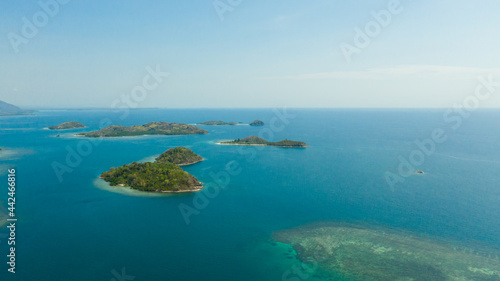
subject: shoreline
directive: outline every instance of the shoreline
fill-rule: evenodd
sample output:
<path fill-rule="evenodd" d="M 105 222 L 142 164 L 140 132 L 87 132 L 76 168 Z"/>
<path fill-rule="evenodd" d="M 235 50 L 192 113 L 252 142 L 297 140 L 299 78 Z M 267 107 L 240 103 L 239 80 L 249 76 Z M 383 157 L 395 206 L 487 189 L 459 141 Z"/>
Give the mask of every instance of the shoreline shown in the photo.
<path fill-rule="evenodd" d="M 226 143 L 218 142 L 215 144 L 220 145 L 226 145 L 243 146 L 266 146 L 273 147 L 290 148 L 305 148 L 310 146 L 282 146 L 276 145 L 258 144 L 244 144 L 230 143 Z"/>
<path fill-rule="evenodd" d="M 52 129 L 48 127 L 43 128 L 43 130 L 56 131 L 67 131 L 71 130 L 84 129 L 89 127 L 86 126 L 84 127 L 73 128 L 57 129 Z"/>
<path fill-rule="evenodd" d="M 187 166 L 195 164 L 206 160 L 207 159 L 201 159 L 201 160 L 193 162 L 182 164 L 175 164 L 180 167 L 183 166 Z"/>
<path fill-rule="evenodd" d="M 106 183 L 111 188 L 124 188 L 124 189 L 132 191 L 141 193 L 145 195 L 154 195 L 169 194 L 190 193 L 198 192 L 202 190 L 203 189 L 203 185 L 198 186 L 194 186 L 197 188 L 190 190 L 169 191 L 142 191 L 123 184 L 119 184 L 115 186 L 110 185 L 109 182 L 105 181 L 100 175 L 98 178 L 99 179 Z"/>
<path fill-rule="evenodd" d="M 220 126 L 218 127 L 227 126 L 251 126 L 248 124 L 240 124 L 224 125 L 214 125 L 198 124 L 190 124 L 188 125 L 199 126 L 210 126 L 215 127 Z"/>

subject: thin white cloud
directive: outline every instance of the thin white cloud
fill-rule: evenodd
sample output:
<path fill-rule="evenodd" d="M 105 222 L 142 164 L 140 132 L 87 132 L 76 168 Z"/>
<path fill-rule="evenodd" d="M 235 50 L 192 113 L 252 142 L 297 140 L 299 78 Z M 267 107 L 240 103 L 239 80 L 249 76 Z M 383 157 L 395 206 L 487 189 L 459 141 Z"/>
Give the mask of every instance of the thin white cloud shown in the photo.
<path fill-rule="evenodd" d="M 390 79 L 396 77 L 427 77 L 468 78 L 474 78 L 478 75 L 493 74 L 500 74 L 500 68 L 487 68 L 461 67 L 434 65 L 406 65 L 404 66 L 400 66 L 385 68 L 379 68 L 357 71 L 340 71 L 302 74 L 287 76 L 261 77 L 264 79 L 293 79 L 300 80 L 323 79 Z"/>

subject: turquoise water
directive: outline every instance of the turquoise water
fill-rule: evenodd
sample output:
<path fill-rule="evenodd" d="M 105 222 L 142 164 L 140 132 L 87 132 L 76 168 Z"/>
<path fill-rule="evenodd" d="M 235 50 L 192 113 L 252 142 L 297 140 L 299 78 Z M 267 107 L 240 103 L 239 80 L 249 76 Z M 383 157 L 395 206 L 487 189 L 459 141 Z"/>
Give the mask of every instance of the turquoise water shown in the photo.
<path fill-rule="evenodd" d="M 41 111 L 34 116 L 16 117 L 0 117 L 0 147 L 7 149 L 0 153 L 1 200 L 6 207 L 6 167 L 17 168 L 17 245 L 16 275 L 7 273 L 7 247 L 5 238 L 0 237 L 0 280 L 117 280 L 113 273 L 125 271 L 136 280 L 283 280 L 283 274 L 300 263 L 287 245 L 273 242 L 271 236 L 274 231 L 321 221 L 330 221 L 374 224 L 409 231 L 463 244 L 500 250 L 500 124 L 500 111 L 486 110 L 474 112 L 456 131 L 443 118 L 444 110 L 287 110 L 294 116 L 285 127 L 278 121 L 273 131 L 270 124 L 276 114 L 271 110 L 134 110 L 123 120 L 113 111 L 97 110 Z M 228 174 L 227 166 L 232 167 L 229 182 L 214 195 L 207 189 L 200 193 L 150 197 L 131 196 L 107 191 L 95 185 L 96 178 L 111 167 L 145 159 L 176 146 L 186 146 L 207 160 L 184 168 L 206 184 L 214 184 L 213 174 Z M 84 131 L 98 129 L 100 121 L 107 118 L 115 124 L 132 125 L 156 121 L 193 123 L 211 120 L 234 121 L 248 123 L 258 118 L 267 123 L 265 127 L 237 126 L 201 126 L 211 134 L 191 136 L 154 136 L 108 139 L 93 143 L 79 164 L 59 180 L 51 165 L 55 162 L 65 164 L 69 149 L 76 149 L 89 140 L 72 136 L 80 130 L 54 132 L 43 128 L 67 121 L 79 121 L 89 126 Z M 444 128 L 448 137 L 418 168 L 425 175 L 411 175 L 392 189 L 387 183 L 383 173 L 397 171 L 400 155 L 407 158 L 416 147 L 414 140 L 429 138 L 435 128 Z M 219 140 L 239 138 L 271 131 L 275 140 L 288 139 L 304 141 L 311 147 L 300 149 L 224 146 L 215 144 Z M 179 205 L 195 207 L 194 198 L 208 198 L 187 223 L 179 209 Z M 309 275 L 298 280 L 341 280 L 334 276 Z M 8 233 L 3 226 L 0 235 Z"/>

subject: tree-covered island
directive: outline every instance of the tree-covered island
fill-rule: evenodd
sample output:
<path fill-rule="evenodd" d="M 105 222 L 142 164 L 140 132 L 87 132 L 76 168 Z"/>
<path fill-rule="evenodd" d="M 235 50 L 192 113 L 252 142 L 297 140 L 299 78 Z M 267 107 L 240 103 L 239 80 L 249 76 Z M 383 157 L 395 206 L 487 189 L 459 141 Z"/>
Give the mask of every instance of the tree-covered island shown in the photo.
<path fill-rule="evenodd" d="M 271 146 L 280 147 L 295 148 L 303 148 L 308 146 L 305 142 L 288 140 L 288 139 L 283 140 L 276 142 L 270 142 L 256 136 L 252 136 L 242 139 L 236 139 L 232 141 L 225 142 L 221 142 L 218 144 L 227 145 L 248 145 Z"/>
<path fill-rule="evenodd" d="M 253 126 L 263 126 L 264 124 L 264 122 L 260 120 L 255 120 L 248 125 Z"/>
<path fill-rule="evenodd" d="M 193 192 L 201 190 L 203 186 L 195 177 L 183 170 L 177 165 L 186 165 L 195 163 L 203 160 L 200 156 L 188 149 L 180 147 L 178 148 L 170 149 L 158 157 L 155 162 L 136 163 L 136 162 L 116 168 L 113 168 L 109 171 L 102 173 L 101 178 L 110 183 L 111 186 L 129 187 L 136 190 L 148 192 L 161 192 L 165 193 L 169 192 L 173 193 L 184 192 Z"/>
<path fill-rule="evenodd" d="M 181 123 L 159 122 L 153 122 L 142 125 L 136 125 L 128 127 L 122 126 L 112 125 L 97 131 L 85 133 L 78 134 L 79 136 L 92 137 L 116 137 L 131 136 L 154 135 L 184 135 L 205 134 L 209 133 L 207 131 L 191 125 Z"/>
<path fill-rule="evenodd" d="M 155 162 L 159 164 L 170 163 L 180 166 L 191 165 L 199 162 L 204 160 L 203 158 L 195 153 L 191 150 L 183 147 L 178 147 L 169 149 L 158 157 Z"/>
<path fill-rule="evenodd" d="M 70 121 L 72 122 L 65 122 L 56 126 L 52 126 L 48 128 L 51 130 L 63 130 L 70 129 L 85 128 L 85 124 L 84 126 L 82 123 L 74 121 Z"/>
<path fill-rule="evenodd" d="M 206 121 L 208 122 L 198 123 L 196 124 L 199 125 L 208 125 L 215 126 L 232 125 L 238 125 L 238 123 L 234 122 L 215 121 Z"/>

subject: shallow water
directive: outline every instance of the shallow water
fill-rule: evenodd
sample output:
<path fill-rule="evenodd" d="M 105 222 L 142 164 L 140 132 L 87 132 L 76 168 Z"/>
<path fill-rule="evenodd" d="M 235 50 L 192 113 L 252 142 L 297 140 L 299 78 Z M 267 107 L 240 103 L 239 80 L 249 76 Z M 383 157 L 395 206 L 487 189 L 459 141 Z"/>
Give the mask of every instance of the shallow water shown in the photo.
<path fill-rule="evenodd" d="M 303 149 L 287 149 L 272 147 L 217 146 L 216 141 L 269 133 L 271 120 L 277 115 L 271 110 L 152 110 L 133 110 L 127 119 L 121 120 L 119 114 L 107 110 L 85 111 L 47 111 L 24 117 L 0 117 L 0 147 L 34 152 L 0 160 L 0 168 L 14 167 L 18 170 L 17 211 L 18 218 L 17 239 L 18 272 L 14 277 L 0 270 L 0 280 L 76 280 L 112 280 L 112 270 L 135 276 L 139 280 L 285 280 L 292 275 L 284 275 L 295 266 L 305 266 L 290 252 L 290 247 L 273 243 L 272 233 L 319 221 L 358 222 L 398 229 L 446 241 L 453 241 L 471 248 L 500 249 L 500 172 L 500 130 L 498 123 L 500 111 L 476 111 L 457 131 L 452 131 L 442 119 L 443 110 L 289 110 L 295 117 L 281 130 L 271 130 L 273 137 L 262 136 L 272 141 L 286 139 L 305 141 L 310 147 Z M 135 161 L 142 161 L 176 146 L 186 146 L 207 160 L 184 168 L 205 184 L 222 184 L 213 177 L 227 175 L 228 167 L 236 167 L 217 192 L 208 189 L 195 194 L 149 197 L 130 196 L 96 188 L 95 181 L 103 171 Z M 115 138 L 98 141 L 73 136 L 74 132 L 56 132 L 42 129 L 66 121 L 78 121 L 88 126 L 84 131 L 96 130 L 104 118 L 109 118 L 114 124 L 133 125 L 156 121 L 192 123 L 214 120 L 250 122 L 258 118 L 267 124 L 263 127 L 241 126 L 204 126 L 210 134 L 190 136 Z M 384 172 L 397 170 L 400 155 L 407 157 L 416 148 L 414 140 L 428 138 L 436 127 L 445 129 L 449 138 L 419 167 L 426 175 L 413 175 L 392 189 L 385 183 Z M 66 164 L 71 151 L 84 148 L 89 141 L 92 148 L 59 180 L 52 167 L 54 163 Z M 334 273 L 327 276 L 308 274 L 298 280 L 343 280 Z M 195 208 L 198 212 L 190 216 L 188 225 L 179 208 L 184 205 Z M 0 239 L 0 261 L 6 262 L 7 247 L 4 240 Z M 5 204 L 6 192 L 0 198 Z M 209 200 L 199 200 L 202 194 Z"/>
<path fill-rule="evenodd" d="M 478 281 L 485 281 L 500 280 L 500 252 L 489 248 L 478 249 L 461 247 L 459 242 L 444 241 L 393 229 L 360 225 L 354 225 L 334 223 L 324 223 L 287 230 L 279 231 L 274 234 L 276 240 L 290 244 L 296 251 L 296 255 L 300 260 L 309 264 L 318 271 L 333 272 L 355 280 L 372 280 L 376 281 L 391 280 L 414 280 L 445 281 L 449 280 Z"/>

